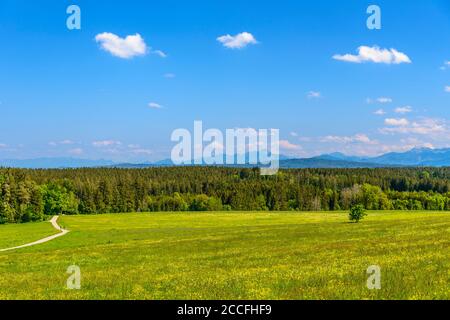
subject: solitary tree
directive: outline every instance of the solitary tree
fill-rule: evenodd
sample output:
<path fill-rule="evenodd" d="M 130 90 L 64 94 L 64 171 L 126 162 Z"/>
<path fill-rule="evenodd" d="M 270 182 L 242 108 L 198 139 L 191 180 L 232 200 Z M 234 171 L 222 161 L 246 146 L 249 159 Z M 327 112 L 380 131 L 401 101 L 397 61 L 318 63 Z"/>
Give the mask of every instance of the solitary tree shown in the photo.
<path fill-rule="evenodd" d="M 351 221 L 357 223 L 367 215 L 365 211 L 365 209 L 363 205 L 359 204 L 360 205 L 355 205 L 350 208 L 349 219 Z"/>

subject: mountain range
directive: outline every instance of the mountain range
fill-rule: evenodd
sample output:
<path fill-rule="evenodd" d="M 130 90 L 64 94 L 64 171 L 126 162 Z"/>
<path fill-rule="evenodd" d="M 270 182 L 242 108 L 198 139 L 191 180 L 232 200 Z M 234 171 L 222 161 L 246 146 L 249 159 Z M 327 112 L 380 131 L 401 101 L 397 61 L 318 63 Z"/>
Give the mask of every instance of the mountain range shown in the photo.
<path fill-rule="evenodd" d="M 350 156 L 339 152 L 322 155 L 310 158 L 294 158 L 280 155 L 280 168 L 366 168 L 389 167 L 426 166 L 442 167 L 446 166 L 450 166 L 450 148 L 439 149 L 421 148 L 415 148 L 406 152 L 400 153 L 391 152 L 375 157 L 366 157 Z M 34 159 L 10 159 L 0 160 L 0 167 L 32 168 L 68 168 L 93 167 L 143 168 L 154 167 L 173 166 L 172 160 L 168 159 L 155 162 L 133 163 L 118 163 L 108 160 L 94 160 L 71 158 L 38 158 Z M 235 165 L 242 167 L 251 167 L 255 165 L 245 164 L 243 165 Z M 245 159 L 249 159 L 248 154 Z"/>
<path fill-rule="evenodd" d="M 73 158 L 59 157 L 54 158 L 45 158 L 23 159 L 0 159 L 0 167 L 24 168 L 33 169 L 44 168 L 42 169 L 57 168 L 72 168 L 95 167 L 99 167 L 110 166 L 116 164 L 112 161 L 106 160 L 94 160 Z"/>
<path fill-rule="evenodd" d="M 342 153 L 331 153 L 308 159 L 298 159 L 300 164 L 306 160 L 312 164 L 312 167 L 328 167 L 329 163 L 333 167 L 343 168 L 350 167 L 387 167 L 418 166 L 441 167 L 450 166 L 450 148 L 439 149 L 421 148 L 415 148 L 405 152 L 393 152 L 374 157 L 367 157 L 349 156 Z M 321 164 L 324 166 L 319 166 Z"/>

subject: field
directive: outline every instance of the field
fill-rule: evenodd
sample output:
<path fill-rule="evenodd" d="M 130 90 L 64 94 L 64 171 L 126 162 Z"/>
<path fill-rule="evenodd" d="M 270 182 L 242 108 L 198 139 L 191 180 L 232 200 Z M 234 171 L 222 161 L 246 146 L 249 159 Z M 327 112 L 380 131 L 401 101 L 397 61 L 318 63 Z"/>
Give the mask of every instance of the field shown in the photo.
<path fill-rule="evenodd" d="M 55 230 L 50 223 L 40 222 L 42 223 L 30 223 L 18 225 L 16 224 L 12 224 L 0 226 L 0 249 L 12 247 L 23 244 L 35 241 L 35 240 L 49 236 L 55 234 Z"/>
<path fill-rule="evenodd" d="M 63 216 L 58 223 L 72 232 L 48 243 L 11 252 L 0 253 L 0 299 L 450 299 L 450 214 L 433 212 L 371 212 L 360 224 L 348 223 L 345 212 L 285 213 L 182 213 L 93 215 Z M 48 221 L 42 223 L 0 226 L 0 249 L 29 242 L 54 233 Z M 82 275 L 80 291 L 66 289 L 67 269 L 70 265 L 80 266 Z M 366 270 L 371 264 L 381 267 L 381 290 L 369 290 L 366 285 L 368 276 Z"/>

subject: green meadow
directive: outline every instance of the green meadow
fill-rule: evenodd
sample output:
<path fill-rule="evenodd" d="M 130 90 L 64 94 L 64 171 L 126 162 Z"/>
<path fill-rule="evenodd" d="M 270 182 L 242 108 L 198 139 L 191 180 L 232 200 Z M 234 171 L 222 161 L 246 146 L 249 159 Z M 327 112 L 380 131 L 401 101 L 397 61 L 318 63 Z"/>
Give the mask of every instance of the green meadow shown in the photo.
<path fill-rule="evenodd" d="M 440 212 L 378 212 L 372 212 L 360 223 L 349 223 L 346 212 L 214 213 L 155 213 L 62 216 L 58 223 L 70 230 L 69 234 L 44 244 L 8 252 L 0 252 L 0 299 L 450 299 L 450 214 Z M 0 249 L 31 242 L 55 233 L 48 222 L 0 226 Z M 67 268 L 75 264 L 81 268 L 81 290 L 66 289 Z M 381 269 L 381 289 L 369 290 L 366 285 L 368 276 L 367 267 L 377 264 Z"/>
<path fill-rule="evenodd" d="M 27 223 L 19 225 L 15 224 L 4 225 L 0 225 L 0 249 L 6 248 L 13 247 L 27 243 L 33 242 L 36 240 L 52 235 L 56 233 L 55 229 L 47 222 L 42 222 L 38 223 Z"/>

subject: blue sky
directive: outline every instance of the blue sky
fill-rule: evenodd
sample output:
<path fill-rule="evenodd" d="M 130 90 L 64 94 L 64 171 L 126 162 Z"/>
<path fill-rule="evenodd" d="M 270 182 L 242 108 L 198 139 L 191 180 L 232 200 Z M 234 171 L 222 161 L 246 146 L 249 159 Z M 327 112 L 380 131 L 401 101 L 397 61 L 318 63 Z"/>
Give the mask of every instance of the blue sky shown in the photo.
<path fill-rule="evenodd" d="M 414 1 L 365 1 L 357 0 L 335 1 L 166 1 L 42 1 L 2 0 L 0 4 L 0 116 L 0 158 L 24 158 L 65 156 L 122 161 L 140 161 L 167 158 L 174 143 L 170 141 L 171 132 L 178 128 L 192 129 L 194 120 L 202 120 L 205 128 L 279 128 L 281 137 L 281 154 L 308 156 L 337 151 L 359 155 L 372 155 L 424 146 L 437 148 L 450 146 L 450 4 L 446 0 Z M 366 9 L 371 3 L 381 7 L 382 30 L 368 30 Z M 66 9 L 71 3 L 81 7 L 81 30 L 68 30 Z M 394 51 L 404 55 L 396 58 Z"/>

